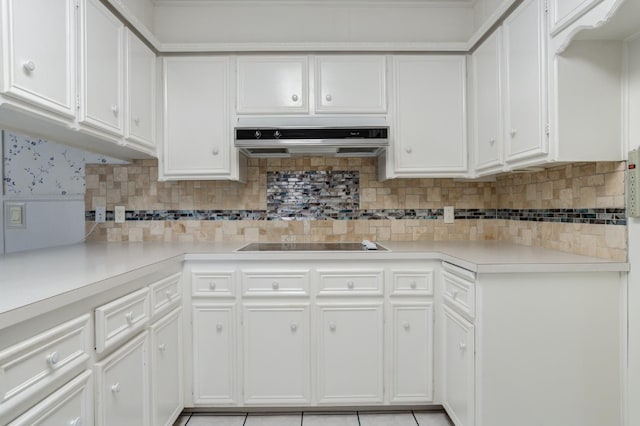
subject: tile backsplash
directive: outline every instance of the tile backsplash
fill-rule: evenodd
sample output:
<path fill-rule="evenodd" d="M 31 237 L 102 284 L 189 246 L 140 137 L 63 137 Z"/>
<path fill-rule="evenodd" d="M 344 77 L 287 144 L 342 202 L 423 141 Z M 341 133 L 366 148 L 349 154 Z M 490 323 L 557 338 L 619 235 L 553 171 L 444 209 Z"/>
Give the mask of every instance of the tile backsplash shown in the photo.
<path fill-rule="evenodd" d="M 556 167 L 533 173 L 509 174 L 498 177 L 495 182 L 479 182 L 448 179 L 399 179 L 380 182 L 375 179 L 376 168 L 375 159 L 359 158 L 304 157 L 288 159 L 249 159 L 247 184 L 224 181 L 196 181 L 158 182 L 156 160 L 140 160 L 128 165 L 87 165 L 86 218 L 90 226 L 96 205 L 106 205 L 109 212 L 117 205 L 126 205 L 127 221 L 119 226 L 109 221 L 94 232 L 91 239 L 114 241 L 152 240 L 173 241 L 282 241 L 295 236 L 297 241 L 354 241 L 364 238 L 380 241 L 425 240 L 503 240 L 620 260 L 626 259 L 626 219 L 624 209 L 624 163 L 582 163 Z M 452 204 L 456 210 L 455 224 L 443 224 L 442 207 Z"/>

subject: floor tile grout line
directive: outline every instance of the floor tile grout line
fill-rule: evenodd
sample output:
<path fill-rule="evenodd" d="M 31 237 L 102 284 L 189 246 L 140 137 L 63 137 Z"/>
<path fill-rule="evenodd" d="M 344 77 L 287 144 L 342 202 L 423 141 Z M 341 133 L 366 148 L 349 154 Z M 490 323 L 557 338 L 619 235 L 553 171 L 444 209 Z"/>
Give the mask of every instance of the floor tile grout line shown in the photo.
<path fill-rule="evenodd" d="M 421 426 L 420 425 L 415 414 L 414 410 L 412 410 L 411 413 L 417 426 Z"/>
<path fill-rule="evenodd" d="M 301 412 L 300 426 L 303 426 L 304 418 L 304 411 Z"/>
<path fill-rule="evenodd" d="M 248 419 L 248 414 L 250 413 L 246 412 L 245 415 L 244 421 L 243 422 L 243 426 L 245 426 Z"/>
<path fill-rule="evenodd" d="M 187 422 L 186 421 L 185 426 L 187 426 L 190 420 L 191 420 L 192 415 L 191 413 L 188 417 Z"/>
<path fill-rule="evenodd" d="M 360 418 L 359 415 L 359 411 L 356 411 L 357 421 L 358 419 L 358 425 L 361 426 Z"/>

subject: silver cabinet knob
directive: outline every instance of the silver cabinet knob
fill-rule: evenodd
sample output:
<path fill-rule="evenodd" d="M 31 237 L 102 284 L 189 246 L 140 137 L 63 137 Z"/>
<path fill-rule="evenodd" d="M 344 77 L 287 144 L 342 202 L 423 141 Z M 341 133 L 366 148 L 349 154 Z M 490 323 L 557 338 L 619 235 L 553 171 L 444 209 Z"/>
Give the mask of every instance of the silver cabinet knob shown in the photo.
<path fill-rule="evenodd" d="M 297 94 L 293 94 L 291 97 L 292 101 L 297 102 L 299 100 L 299 96 Z"/>
<path fill-rule="evenodd" d="M 215 147 L 212 151 L 212 155 L 215 156 L 219 155 L 219 150 L 216 148 Z"/>
<path fill-rule="evenodd" d="M 292 323 L 290 326 L 291 330 L 295 332 L 296 331 L 298 327 L 297 323 Z"/>
<path fill-rule="evenodd" d="M 117 116 L 119 111 L 119 107 L 116 105 L 112 105 L 111 108 L 111 110 L 115 117 L 116 116 Z"/>
<path fill-rule="evenodd" d="M 514 128 L 512 128 L 510 132 L 511 137 L 515 137 L 518 131 L 518 129 Z"/>
<path fill-rule="evenodd" d="M 216 288 L 216 283 L 215 281 L 211 281 L 209 284 L 209 289 L 211 290 L 215 290 Z"/>
<path fill-rule="evenodd" d="M 329 328 L 331 331 L 335 331 L 336 329 L 336 324 L 332 322 L 330 323 L 329 324 Z"/>
<path fill-rule="evenodd" d="M 164 343 L 158 345 L 158 351 L 163 352 L 166 350 L 166 347 Z"/>
<path fill-rule="evenodd" d="M 272 283 L 272 287 L 275 291 L 276 290 L 279 288 L 279 283 L 277 281 L 273 281 Z"/>
<path fill-rule="evenodd" d="M 410 323 L 406 321 L 404 322 L 403 323 L 403 327 L 405 330 L 409 330 L 410 328 Z"/>
<path fill-rule="evenodd" d="M 347 286 L 349 289 L 353 289 L 354 287 L 354 283 L 353 281 L 349 281 L 347 282 Z"/>
<path fill-rule="evenodd" d="M 493 146 L 493 144 L 494 146 L 496 141 L 495 139 L 491 139 L 490 141 L 489 139 L 489 145 Z"/>
<path fill-rule="evenodd" d="M 412 148 L 410 147 L 406 147 L 405 150 L 406 153 L 408 154 L 412 153 Z"/>
<path fill-rule="evenodd" d="M 218 331 L 222 331 L 223 327 L 223 324 L 219 323 L 217 324 L 216 325 L 216 330 Z"/>
<path fill-rule="evenodd" d="M 409 285 L 410 285 L 411 290 L 412 289 L 416 289 L 417 288 L 417 284 L 415 280 L 412 280 Z"/>
<path fill-rule="evenodd" d="M 459 347 L 461 351 L 465 351 L 467 347 L 466 343 L 462 342 L 460 342 L 459 345 Z"/>
<path fill-rule="evenodd" d="M 331 102 L 332 100 L 332 96 L 331 94 L 327 94 L 325 97 L 325 98 L 327 102 Z"/>
<path fill-rule="evenodd" d="M 134 313 L 133 311 L 129 311 L 125 316 L 126 319 L 129 324 L 132 324 L 134 321 Z"/>
<path fill-rule="evenodd" d="M 50 366 L 53 367 L 59 362 L 59 356 L 58 352 L 55 351 L 48 355 L 47 360 Z"/>
<path fill-rule="evenodd" d="M 82 426 L 83 424 L 81 416 L 76 418 L 70 421 L 69 425 L 72 426 Z"/>
<path fill-rule="evenodd" d="M 27 61 L 23 63 L 23 68 L 26 73 L 29 73 L 34 71 L 36 67 L 34 62 L 30 60 Z"/>
<path fill-rule="evenodd" d="M 139 125 L 140 122 L 140 118 L 137 116 L 136 115 L 133 119 L 134 123 L 137 125 Z"/>
<path fill-rule="evenodd" d="M 111 392 L 115 394 L 120 392 L 121 390 L 121 388 L 120 383 L 116 383 L 111 386 Z"/>

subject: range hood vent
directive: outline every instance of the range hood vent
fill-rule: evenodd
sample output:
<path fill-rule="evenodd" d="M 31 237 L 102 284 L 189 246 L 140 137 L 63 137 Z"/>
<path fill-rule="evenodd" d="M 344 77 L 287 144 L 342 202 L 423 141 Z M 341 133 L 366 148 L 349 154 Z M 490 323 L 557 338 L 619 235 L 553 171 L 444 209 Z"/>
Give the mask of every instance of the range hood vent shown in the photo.
<path fill-rule="evenodd" d="M 343 157 L 372 157 L 380 155 L 388 147 L 389 129 L 384 119 L 375 117 L 315 117 L 311 118 L 293 117 L 239 119 L 235 132 L 235 146 L 245 154 L 251 157 L 286 157 L 308 155 L 323 155 Z"/>

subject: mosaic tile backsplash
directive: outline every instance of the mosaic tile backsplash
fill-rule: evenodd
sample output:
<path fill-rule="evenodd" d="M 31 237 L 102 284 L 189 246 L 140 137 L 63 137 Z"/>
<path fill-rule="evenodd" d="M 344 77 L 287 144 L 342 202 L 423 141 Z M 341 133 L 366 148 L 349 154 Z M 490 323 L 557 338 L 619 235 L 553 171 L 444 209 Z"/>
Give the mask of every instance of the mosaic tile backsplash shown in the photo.
<path fill-rule="evenodd" d="M 107 205 L 109 218 L 114 205 L 126 205 L 128 222 L 119 226 L 110 221 L 97 228 L 91 239 L 115 241 L 155 240 L 172 241 L 281 241 L 296 235 L 296 241 L 356 241 L 363 238 L 380 241 L 425 240 L 501 240 L 620 260 L 626 259 L 626 220 L 624 206 L 624 163 L 583 163 L 557 167 L 534 173 L 500 175 L 495 182 L 460 181 L 451 179 L 400 179 L 380 182 L 375 179 L 376 168 L 375 159 L 355 158 L 304 157 L 289 159 L 249 159 L 247 184 L 222 181 L 157 182 L 157 163 L 153 160 L 141 160 L 125 166 L 99 165 L 87 167 L 86 219 L 91 226 L 95 205 Z M 454 205 L 456 220 L 454 224 L 443 224 L 442 207 L 446 205 Z"/>

